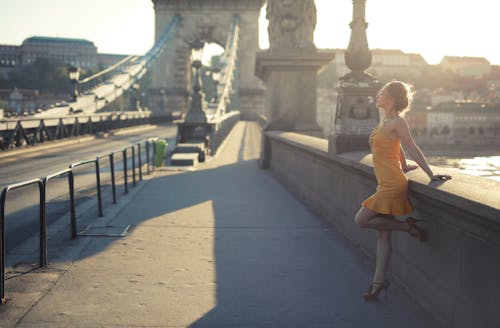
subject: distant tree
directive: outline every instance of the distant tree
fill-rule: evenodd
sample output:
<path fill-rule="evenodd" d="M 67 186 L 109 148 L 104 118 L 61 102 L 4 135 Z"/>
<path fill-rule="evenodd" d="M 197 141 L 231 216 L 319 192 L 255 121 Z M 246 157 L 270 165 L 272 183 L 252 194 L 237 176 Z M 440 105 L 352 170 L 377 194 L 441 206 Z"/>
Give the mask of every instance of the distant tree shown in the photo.
<path fill-rule="evenodd" d="M 12 71 L 8 80 L 8 88 L 37 89 L 42 94 L 51 93 L 56 94 L 69 93 L 71 89 L 71 84 L 68 76 L 66 64 L 52 62 L 47 59 L 38 57 L 32 65 L 26 66 L 21 66 Z"/>

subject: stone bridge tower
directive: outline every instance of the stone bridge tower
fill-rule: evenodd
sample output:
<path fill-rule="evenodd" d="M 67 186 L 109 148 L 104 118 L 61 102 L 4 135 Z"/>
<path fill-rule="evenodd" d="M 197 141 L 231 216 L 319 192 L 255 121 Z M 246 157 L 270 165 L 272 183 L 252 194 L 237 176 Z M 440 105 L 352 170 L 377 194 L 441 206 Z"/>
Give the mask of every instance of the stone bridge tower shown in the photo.
<path fill-rule="evenodd" d="M 190 81 L 190 59 L 192 44 L 197 41 L 217 44 L 224 48 L 229 35 L 234 13 L 240 16 L 240 37 L 238 53 L 238 78 L 240 110 L 244 114 L 263 111 L 264 88 L 261 83 L 254 75 L 255 55 L 259 47 L 258 42 L 258 23 L 260 10 L 266 0 L 153 0 L 155 12 L 155 38 L 159 37 L 174 15 L 180 14 L 181 21 L 166 50 L 157 60 L 153 67 L 153 88 L 150 92 L 150 98 L 154 103 L 163 105 L 155 107 L 169 111 L 179 111 L 186 112 L 189 95 L 192 87 Z"/>

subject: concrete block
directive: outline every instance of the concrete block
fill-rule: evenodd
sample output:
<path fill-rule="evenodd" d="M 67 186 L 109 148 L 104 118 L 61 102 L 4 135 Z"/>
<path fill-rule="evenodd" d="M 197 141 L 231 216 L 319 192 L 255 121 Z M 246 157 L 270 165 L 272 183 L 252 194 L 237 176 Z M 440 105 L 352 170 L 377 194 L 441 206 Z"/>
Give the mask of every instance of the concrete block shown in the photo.
<path fill-rule="evenodd" d="M 205 160 L 206 148 L 204 143 L 200 142 L 195 142 L 191 143 L 181 143 L 177 144 L 173 152 L 173 154 L 178 154 L 176 153 L 184 154 L 188 154 L 197 153 L 198 157 L 197 161 L 200 162 L 204 162 Z"/>
<path fill-rule="evenodd" d="M 198 153 L 175 153 L 171 156 L 170 160 L 170 164 L 174 166 L 195 166 L 198 162 Z"/>
<path fill-rule="evenodd" d="M 175 152 L 182 153 L 190 153 L 201 152 L 205 150 L 205 146 L 203 142 L 199 142 L 197 143 L 181 143 L 177 144 L 175 148 Z"/>

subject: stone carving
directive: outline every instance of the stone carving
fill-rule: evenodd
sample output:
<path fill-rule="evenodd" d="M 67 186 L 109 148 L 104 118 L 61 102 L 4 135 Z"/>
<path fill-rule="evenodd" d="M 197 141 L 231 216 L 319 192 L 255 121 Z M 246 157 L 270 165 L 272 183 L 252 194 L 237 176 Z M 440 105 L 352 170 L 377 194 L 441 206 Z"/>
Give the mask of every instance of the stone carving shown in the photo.
<path fill-rule="evenodd" d="M 266 17 L 269 22 L 268 31 L 269 37 L 270 49 L 316 49 L 313 40 L 313 34 L 316 23 L 316 9 L 314 0 L 269 0 L 267 6 L 267 12 Z"/>

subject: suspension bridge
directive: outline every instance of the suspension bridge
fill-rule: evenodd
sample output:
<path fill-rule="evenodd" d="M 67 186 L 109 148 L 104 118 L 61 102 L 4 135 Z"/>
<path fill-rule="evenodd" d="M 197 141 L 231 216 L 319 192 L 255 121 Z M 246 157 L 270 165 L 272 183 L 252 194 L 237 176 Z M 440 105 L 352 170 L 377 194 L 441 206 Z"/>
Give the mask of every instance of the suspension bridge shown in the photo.
<path fill-rule="evenodd" d="M 314 0 L 294 1 L 268 0 L 270 49 L 258 50 L 258 18 L 264 0 L 154 0 L 156 43 L 144 56 L 130 56 L 103 71 L 78 82 L 79 89 L 73 102 L 46 112 L 32 120 L 0 121 L 2 150 L 120 127 L 135 120 L 140 124 L 172 119 L 171 112 L 183 113 L 176 123 L 175 154 L 192 165 L 210 155 L 210 160 L 189 168 L 161 167 L 114 207 L 102 209 L 99 182 L 97 188 L 100 218 L 87 219 L 103 231 L 126 227 L 125 233 L 84 236 L 76 231 L 76 214 L 71 212 L 71 241 L 58 233 L 68 234 L 68 223 L 60 224 L 56 233 L 41 234 L 30 240 L 37 256 L 47 245 L 54 253 L 44 252 L 36 266 L 19 276 L 17 267 L 8 268 L 9 279 L 5 279 L 5 246 L 2 250 L 2 276 L 0 317 L 13 327 L 54 326 L 285 327 L 357 327 L 374 324 L 383 327 L 497 327 L 500 323 L 497 301 L 500 248 L 500 202 L 494 190 L 500 190 L 500 184 L 442 169 L 432 168 L 453 175 L 451 182 L 432 182 L 419 170 L 408 172 L 410 201 L 415 205 L 414 216 L 424 221 L 430 240 L 420 244 L 403 232 L 393 232 L 389 279 L 393 282 L 386 303 L 368 304 L 361 296 L 371 281 L 377 241 L 374 232 L 360 229 L 352 220 L 362 201 L 372 194 L 377 185 L 367 141 L 369 129 L 378 123 L 378 113 L 372 100 L 380 86 L 374 77 L 364 72 L 371 62 L 364 13 L 366 0 L 354 0 L 351 40 L 345 56 L 351 71 L 339 80 L 335 131 L 328 139 L 320 138 L 316 115 L 317 71 L 335 57 L 332 52 L 317 50 L 312 41 L 316 21 Z M 205 99 L 201 77 L 200 49 L 213 42 L 225 47 L 218 66 L 209 69 L 221 75 L 213 102 Z M 125 92 L 132 92 L 149 72 L 152 76 L 148 109 L 137 107 L 116 111 Z M 133 177 L 143 167 L 141 147 L 148 149 L 147 161 L 150 165 L 149 140 L 131 148 Z M 97 178 L 102 157 L 74 164 L 59 174 L 73 174 L 73 167 L 92 163 Z M 127 180 L 127 149 L 123 150 L 125 185 Z M 45 178 L 27 182 L 39 185 L 42 194 Z M 41 197 L 40 214 L 46 201 Z M 21 188 L 21 183 L 6 189 Z"/>

